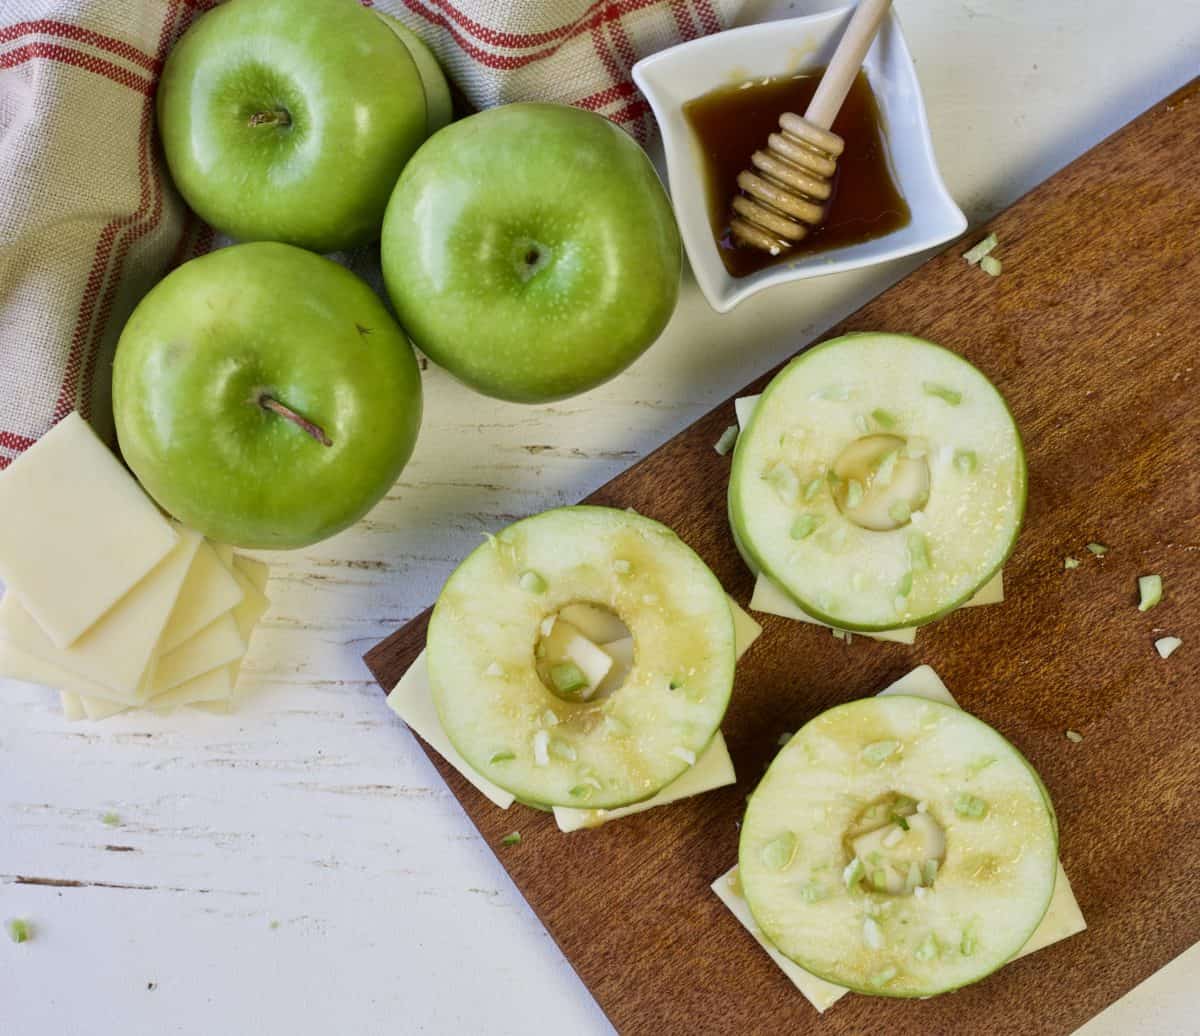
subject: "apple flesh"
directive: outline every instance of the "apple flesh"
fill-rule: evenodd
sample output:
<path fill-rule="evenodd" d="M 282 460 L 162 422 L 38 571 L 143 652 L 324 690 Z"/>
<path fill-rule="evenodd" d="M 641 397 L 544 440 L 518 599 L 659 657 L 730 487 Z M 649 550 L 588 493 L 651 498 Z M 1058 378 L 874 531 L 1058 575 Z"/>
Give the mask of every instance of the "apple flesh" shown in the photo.
<path fill-rule="evenodd" d="M 426 355 L 485 395 L 534 404 L 576 394 L 608 380 L 633 362 L 660 335 L 674 310 L 680 278 L 681 245 L 669 201 L 649 159 L 623 131 L 598 115 L 560 104 L 514 104 L 482 112 L 450 125 L 427 141 L 405 168 L 389 203 L 381 241 L 385 283 L 403 325 Z"/>
<path fill-rule="evenodd" d="M 404 165 L 428 132 L 425 92 L 420 72 L 408 48 L 375 14 L 351 0 L 305 0 L 302 10 L 289 0 L 230 0 L 200 17 L 172 50 L 164 68 L 157 95 L 159 128 L 170 173 L 183 198 L 206 222 L 238 240 L 277 240 L 324 252 L 350 248 L 377 239 L 388 197 Z"/>
<path fill-rule="evenodd" d="M 186 263 L 159 283 L 136 308 L 118 341 L 113 378 L 114 412 L 120 446 L 130 468 L 162 508 L 215 541 L 245 548 L 297 548 L 331 536 L 363 516 L 392 486 L 415 446 L 421 415 L 420 377 L 412 348 L 379 299 L 361 279 L 331 261 L 292 246 L 254 242 L 226 248 Z"/>

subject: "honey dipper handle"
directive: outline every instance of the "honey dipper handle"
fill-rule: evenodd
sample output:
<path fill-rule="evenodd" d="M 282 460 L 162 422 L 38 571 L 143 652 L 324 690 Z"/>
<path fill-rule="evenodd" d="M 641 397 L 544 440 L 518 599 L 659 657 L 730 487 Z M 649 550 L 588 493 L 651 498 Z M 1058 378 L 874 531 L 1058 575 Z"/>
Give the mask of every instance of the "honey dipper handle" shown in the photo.
<path fill-rule="evenodd" d="M 884 17 L 891 5 L 891 0 L 860 0 L 814 95 L 805 114 L 807 120 L 821 129 L 829 130 L 847 95 Z"/>

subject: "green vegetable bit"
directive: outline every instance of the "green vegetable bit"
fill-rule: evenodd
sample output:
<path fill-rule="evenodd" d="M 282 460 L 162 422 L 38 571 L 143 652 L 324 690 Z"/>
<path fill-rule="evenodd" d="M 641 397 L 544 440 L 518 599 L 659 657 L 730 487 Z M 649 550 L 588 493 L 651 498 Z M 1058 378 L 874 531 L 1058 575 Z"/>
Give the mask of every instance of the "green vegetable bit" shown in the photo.
<path fill-rule="evenodd" d="M 907 819 L 903 814 L 893 813 L 891 819 L 901 830 L 906 832 L 910 830 L 910 826 Z"/>
<path fill-rule="evenodd" d="M 593 792 L 593 788 L 590 785 L 583 784 L 572 787 L 569 791 L 570 797 L 585 800 L 590 798 Z"/>
<path fill-rule="evenodd" d="M 714 446 L 715 451 L 722 456 L 727 455 L 733 448 L 736 442 L 739 432 L 738 426 L 735 424 L 727 427 Z"/>
<path fill-rule="evenodd" d="M 957 796 L 953 804 L 955 812 L 961 816 L 979 819 L 986 815 L 988 807 L 986 801 L 969 793 L 962 793 Z"/>
<path fill-rule="evenodd" d="M 979 262 L 993 250 L 998 244 L 998 236 L 994 233 L 990 233 L 962 255 L 968 264 L 973 265 Z"/>
<path fill-rule="evenodd" d="M 1063 566 L 1065 570 L 1073 570 L 1080 567 L 1080 561 L 1076 558 L 1070 556 L 1064 557 L 1064 564 Z"/>
<path fill-rule="evenodd" d="M 858 480 L 852 479 L 848 482 L 847 493 L 847 506 L 850 508 L 856 508 L 862 503 L 864 492 L 862 484 Z"/>
<path fill-rule="evenodd" d="M 528 569 L 519 576 L 519 584 L 522 589 L 530 593 L 540 594 L 545 592 L 547 587 L 546 581 L 537 573 Z"/>
<path fill-rule="evenodd" d="M 939 955 L 939 949 L 937 941 L 932 932 L 918 945 L 914 952 L 916 959 L 924 962 L 934 959 Z"/>
<path fill-rule="evenodd" d="M 795 519 L 790 531 L 791 538 L 795 540 L 803 540 L 812 534 L 819 525 L 821 520 L 819 516 L 808 514 L 802 514 Z"/>
<path fill-rule="evenodd" d="M 886 984 L 896 977 L 898 971 L 895 966 L 889 966 L 874 974 L 869 980 L 870 984 L 874 987 L 880 987 Z"/>
<path fill-rule="evenodd" d="M 1083 736 L 1076 731 L 1068 729 L 1065 733 L 1066 738 L 1073 743 L 1081 743 L 1083 740 Z"/>
<path fill-rule="evenodd" d="M 959 391 L 935 382 L 923 381 L 922 388 L 927 395 L 939 398 L 951 406 L 958 406 L 962 400 L 962 395 Z"/>
<path fill-rule="evenodd" d="M 30 940 L 32 933 L 32 928 L 29 922 L 24 919 L 17 918 L 9 920 L 7 924 L 8 932 L 11 940 L 15 943 L 19 944 Z"/>
<path fill-rule="evenodd" d="M 888 516 L 894 521 L 901 524 L 908 522 L 911 517 L 911 507 L 906 501 L 898 500 L 889 505 Z"/>
<path fill-rule="evenodd" d="M 911 567 L 914 571 L 924 571 L 929 569 L 931 564 L 928 549 L 928 543 L 923 533 L 915 531 L 909 534 L 907 540 L 907 547 L 909 560 Z"/>
<path fill-rule="evenodd" d="M 995 277 L 999 276 L 1002 271 L 1002 262 L 991 255 L 982 257 L 979 264 L 982 271 L 990 276 Z"/>
<path fill-rule="evenodd" d="M 519 831 L 514 831 L 509 834 L 504 836 L 501 840 L 501 844 L 504 846 L 512 846 L 520 844 L 522 840 L 522 837 Z"/>
<path fill-rule="evenodd" d="M 812 501 L 820 492 L 823 484 L 823 480 L 820 476 L 810 481 L 803 491 L 803 497 L 806 502 Z"/>
<path fill-rule="evenodd" d="M 881 740 L 866 745 L 862 750 L 862 754 L 865 760 L 874 765 L 879 765 L 898 752 L 901 744 L 895 740 Z"/>
<path fill-rule="evenodd" d="M 1103 556 L 1108 552 L 1109 548 L 1104 544 L 1097 542 L 1089 542 L 1086 546 L 1087 550 L 1096 556 Z"/>
<path fill-rule="evenodd" d="M 489 764 L 493 765 L 513 760 L 515 759 L 515 754 L 510 751 L 501 751 L 493 754 L 489 760 Z"/>
<path fill-rule="evenodd" d="M 871 412 L 871 417 L 877 424 L 886 429 L 891 429 L 895 427 L 897 421 L 894 415 L 883 409 L 876 409 Z"/>
<path fill-rule="evenodd" d="M 843 871 L 843 879 L 847 888 L 852 889 L 862 880 L 865 875 L 865 868 L 862 861 L 855 856 Z"/>
<path fill-rule="evenodd" d="M 977 456 L 974 451 L 966 450 L 955 451 L 954 458 L 954 466 L 961 474 L 971 474 L 976 470 L 978 462 Z"/>
<path fill-rule="evenodd" d="M 883 456 L 875 470 L 872 481 L 875 486 L 885 487 L 890 485 L 894 475 L 894 471 L 899 457 L 899 450 L 892 450 Z"/>
<path fill-rule="evenodd" d="M 586 687 L 588 682 L 586 677 L 578 665 L 572 662 L 564 662 L 553 665 L 550 670 L 550 676 L 556 690 L 562 694 L 572 694 Z"/>
<path fill-rule="evenodd" d="M 1139 599 L 1138 611 L 1144 612 L 1149 610 L 1161 602 L 1163 593 L 1163 585 L 1161 576 L 1156 574 L 1145 575 L 1138 578 Z"/>
<path fill-rule="evenodd" d="M 119 815 L 114 812 L 106 812 L 102 818 L 102 822 L 105 826 L 114 827 L 119 826 L 121 822 Z"/>
<path fill-rule="evenodd" d="M 783 871 L 791 864 L 794 858 L 797 846 L 797 840 L 795 834 L 789 831 L 785 831 L 764 845 L 762 851 L 762 860 L 765 866 L 774 871 Z"/>

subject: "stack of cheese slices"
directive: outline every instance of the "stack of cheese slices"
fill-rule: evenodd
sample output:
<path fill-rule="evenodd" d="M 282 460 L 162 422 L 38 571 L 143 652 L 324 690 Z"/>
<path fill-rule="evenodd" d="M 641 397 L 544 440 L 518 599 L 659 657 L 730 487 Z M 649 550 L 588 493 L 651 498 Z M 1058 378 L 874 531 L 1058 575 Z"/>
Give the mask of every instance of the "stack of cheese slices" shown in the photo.
<path fill-rule="evenodd" d="M 267 565 L 239 555 L 166 518 L 80 416 L 72 412 L 0 475 L 0 576 L 6 591 L 0 603 L 0 675 L 57 688 L 68 718 L 99 720 L 134 707 L 165 711 L 188 704 L 219 712 L 228 708 L 252 631 L 267 609 Z"/>

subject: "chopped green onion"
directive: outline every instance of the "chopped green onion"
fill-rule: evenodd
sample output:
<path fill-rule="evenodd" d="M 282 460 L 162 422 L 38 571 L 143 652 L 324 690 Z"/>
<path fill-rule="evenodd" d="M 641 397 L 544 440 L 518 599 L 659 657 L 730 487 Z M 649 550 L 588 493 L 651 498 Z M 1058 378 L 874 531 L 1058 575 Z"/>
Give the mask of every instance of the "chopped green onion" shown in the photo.
<path fill-rule="evenodd" d="M 776 872 L 785 870 L 793 861 L 797 846 L 797 840 L 795 834 L 789 831 L 785 831 L 764 845 L 762 852 L 762 860 L 765 866 Z"/>
<path fill-rule="evenodd" d="M 924 882 L 925 886 L 932 886 L 936 878 L 939 865 L 936 859 L 931 858 L 924 861 L 922 867 Z"/>
<path fill-rule="evenodd" d="M 855 857 L 843 870 L 843 881 L 848 889 L 853 889 L 863 878 L 865 874 L 865 868 L 862 862 L 859 858 Z"/>
<path fill-rule="evenodd" d="M 982 271 L 990 276 L 995 277 L 999 276 L 1002 271 L 1002 265 L 1001 261 L 989 255 L 982 258 L 979 265 Z"/>
<path fill-rule="evenodd" d="M 998 239 L 995 233 L 990 233 L 961 256 L 972 266 L 989 254 L 998 244 Z"/>
<path fill-rule="evenodd" d="M 1154 643 L 1154 647 L 1162 659 L 1168 659 L 1183 643 L 1180 638 L 1173 636 L 1168 636 L 1157 639 Z"/>
<path fill-rule="evenodd" d="M 569 791 L 571 797 L 585 800 L 591 796 L 593 792 L 593 788 L 589 785 L 583 784 L 572 787 Z"/>
<path fill-rule="evenodd" d="M 1083 740 L 1083 736 L 1074 730 L 1068 729 L 1065 733 L 1066 738 L 1073 743 L 1081 743 Z"/>
<path fill-rule="evenodd" d="M 866 745 L 862 750 L 863 757 L 871 764 L 878 765 L 882 763 L 899 751 L 900 743 L 895 740 L 881 740 Z"/>
<path fill-rule="evenodd" d="M 885 429 L 890 429 L 894 428 L 897 422 L 895 416 L 889 412 L 883 409 L 876 409 L 871 412 L 871 416 L 875 422 Z"/>
<path fill-rule="evenodd" d="M 32 932 L 30 924 L 26 919 L 9 919 L 7 926 L 10 939 L 15 943 L 19 944 L 30 940 Z"/>
<path fill-rule="evenodd" d="M 893 813 L 891 819 L 901 830 L 906 832 L 910 830 L 910 826 L 907 819 L 903 814 Z"/>
<path fill-rule="evenodd" d="M 114 812 L 106 812 L 102 818 L 102 823 L 106 826 L 112 827 L 119 826 L 121 822 L 119 815 Z"/>
<path fill-rule="evenodd" d="M 916 860 L 910 862 L 906 878 L 906 888 L 910 891 L 921 885 L 921 869 Z"/>
<path fill-rule="evenodd" d="M 515 754 L 510 751 L 501 751 L 493 754 L 489 760 L 489 764 L 494 765 L 505 762 L 510 761 L 515 759 Z"/>
<path fill-rule="evenodd" d="M 814 499 L 819 494 L 823 484 L 823 480 L 820 476 L 810 481 L 804 490 L 803 495 L 804 500 L 808 502 Z"/>
<path fill-rule="evenodd" d="M 864 493 L 862 484 L 858 480 L 852 479 L 848 482 L 847 493 L 847 506 L 850 508 L 857 508 L 862 502 Z"/>
<path fill-rule="evenodd" d="M 941 399 L 945 402 L 952 406 L 958 406 L 962 400 L 962 394 L 958 391 L 938 383 L 927 381 L 923 381 L 922 386 L 925 393 Z"/>
<path fill-rule="evenodd" d="M 969 793 L 961 793 L 956 798 L 953 805 L 955 811 L 958 815 L 977 819 L 985 816 L 988 808 L 986 801 Z"/>
<path fill-rule="evenodd" d="M 976 452 L 968 450 L 960 450 L 955 452 L 953 460 L 955 468 L 962 474 L 971 474 L 976 470 L 978 462 Z"/>
<path fill-rule="evenodd" d="M 931 564 L 929 556 L 927 539 L 922 532 L 914 531 L 907 536 L 907 550 L 911 568 L 915 571 L 924 571 L 929 569 Z"/>
<path fill-rule="evenodd" d="M 884 938 L 882 930 L 878 923 L 872 917 L 868 917 L 864 920 L 863 929 L 863 935 L 864 941 L 869 948 L 874 949 L 881 949 L 884 945 Z"/>
<path fill-rule="evenodd" d="M 809 514 L 802 514 L 796 518 L 791 527 L 790 535 L 793 540 L 802 540 L 810 536 L 821 523 L 820 516 Z"/>
<path fill-rule="evenodd" d="M 1108 552 L 1109 548 L 1104 544 L 1097 542 L 1088 542 L 1086 549 L 1096 556 L 1103 556 Z"/>
<path fill-rule="evenodd" d="M 881 987 L 889 982 L 897 976 L 899 970 L 894 966 L 888 966 L 871 976 L 869 980 L 870 984 L 874 987 Z"/>
<path fill-rule="evenodd" d="M 587 686 L 588 682 L 587 678 L 578 665 L 572 662 L 564 662 L 552 666 L 550 670 L 551 680 L 556 690 L 562 694 L 572 694 Z"/>
<path fill-rule="evenodd" d="M 890 505 L 887 511 L 889 518 L 901 525 L 909 521 L 911 517 L 911 509 L 909 503 L 901 500 L 896 500 Z"/>
<path fill-rule="evenodd" d="M 519 576 L 519 584 L 522 589 L 529 593 L 542 594 L 547 588 L 546 581 L 537 573 L 528 569 Z"/>
<path fill-rule="evenodd" d="M 548 746 L 549 744 L 549 734 L 545 729 L 535 731 L 532 737 L 532 746 L 534 757 L 535 765 L 541 766 L 545 766 L 549 764 Z"/>
<path fill-rule="evenodd" d="M 558 758 L 570 762 L 574 762 L 577 758 L 577 752 L 571 745 L 555 739 L 550 739 L 548 743 L 548 752 Z"/>
<path fill-rule="evenodd" d="M 716 453 L 722 456 L 727 455 L 732 449 L 737 439 L 739 432 L 738 426 L 734 424 L 727 427 L 714 446 Z"/>
<path fill-rule="evenodd" d="M 280 926 L 280 922 L 277 920 L 272 920 L 269 925 L 270 930 L 277 930 Z"/>
<path fill-rule="evenodd" d="M 792 468 L 785 464 L 780 464 L 773 467 L 764 477 L 769 484 L 773 487 L 785 503 L 791 503 L 795 501 L 799 493 L 798 478 Z"/>
<path fill-rule="evenodd" d="M 1149 610 L 1161 602 L 1163 589 L 1161 576 L 1156 574 L 1138 577 L 1139 599 L 1138 611 L 1144 612 Z"/>
<path fill-rule="evenodd" d="M 915 959 L 922 961 L 928 961 L 937 957 L 939 953 L 939 947 L 934 936 L 931 932 L 917 947 L 914 952 Z"/>
<path fill-rule="evenodd" d="M 1063 566 L 1065 570 L 1073 570 L 1080 567 L 1080 561 L 1074 557 L 1068 556 L 1065 557 Z"/>
<path fill-rule="evenodd" d="M 522 837 L 519 831 L 514 831 L 504 836 L 501 840 L 501 844 L 505 846 L 513 846 L 521 843 Z"/>
<path fill-rule="evenodd" d="M 899 450 L 891 450 L 883 457 L 876 468 L 873 477 L 873 483 L 881 487 L 886 487 L 891 483 L 899 456 Z"/>

